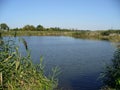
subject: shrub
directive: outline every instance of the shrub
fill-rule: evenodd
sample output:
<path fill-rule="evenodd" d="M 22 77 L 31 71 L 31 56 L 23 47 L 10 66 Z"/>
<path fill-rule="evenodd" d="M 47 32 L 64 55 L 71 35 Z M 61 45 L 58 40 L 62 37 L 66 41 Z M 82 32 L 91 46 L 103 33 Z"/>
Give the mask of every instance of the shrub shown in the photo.
<path fill-rule="evenodd" d="M 105 71 L 102 73 L 103 77 L 102 78 L 104 83 L 108 86 L 112 88 L 114 88 L 118 90 L 120 90 L 120 48 L 119 48 L 115 51 L 114 56 L 115 57 L 113 57 L 111 65 L 109 65 L 107 66 Z"/>

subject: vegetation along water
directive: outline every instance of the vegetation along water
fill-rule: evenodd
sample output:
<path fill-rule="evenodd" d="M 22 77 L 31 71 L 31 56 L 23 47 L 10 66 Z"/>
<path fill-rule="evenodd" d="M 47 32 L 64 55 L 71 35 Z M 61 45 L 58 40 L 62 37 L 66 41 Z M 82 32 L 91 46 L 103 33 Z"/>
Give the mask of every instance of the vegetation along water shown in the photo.
<path fill-rule="evenodd" d="M 4 39 L 1 36 L 0 41 L 0 90 L 52 90 L 56 88 L 58 84 L 58 82 L 56 78 L 57 70 L 59 69 L 55 68 L 54 68 L 52 73 L 48 78 L 44 73 L 44 68 L 42 56 L 40 59 L 39 64 L 34 64 L 32 58 L 31 60 L 30 50 L 29 52 L 28 47 L 26 42 L 23 38 L 22 41 L 26 49 L 26 56 L 22 56 L 20 52 L 19 51 L 19 47 L 15 44 L 14 40 L 10 38 Z"/>
<path fill-rule="evenodd" d="M 20 28 L 16 28 L 10 29 L 8 25 L 5 23 L 1 23 L 0 26 L 0 31 L 3 35 L 4 36 L 9 36 L 7 35 L 14 36 L 14 35 L 21 36 L 69 36 L 78 38 L 89 39 L 96 39 L 103 40 L 107 40 L 115 42 L 119 42 L 120 40 L 120 30 L 112 30 L 114 29 L 106 30 L 100 30 L 94 31 L 88 30 L 84 30 L 68 29 L 62 29 L 58 27 L 54 27 L 46 28 L 41 25 L 37 25 L 36 27 L 32 25 L 25 25 L 24 27 Z"/>
<path fill-rule="evenodd" d="M 55 28 L 45 28 L 39 24 L 36 28 L 32 25 L 27 25 L 22 28 L 18 28 L 12 29 L 9 28 L 8 25 L 4 23 L 0 25 L 0 58 L 0 88 L 4 90 L 6 89 L 10 90 L 14 90 L 18 89 L 19 90 L 23 89 L 30 90 L 36 89 L 41 90 L 53 90 L 59 88 L 63 90 L 99 90 L 100 88 L 103 90 L 110 90 L 114 89 L 115 90 L 119 90 L 120 88 L 120 51 L 119 47 L 120 37 L 120 30 L 92 31 L 88 30 L 82 31 L 84 30 L 74 30 Z M 52 69 L 53 73 L 49 74 L 51 67 L 55 67 L 56 66 L 60 67 L 62 72 L 58 78 L 59 78 L 59 82 L 58 84 L 58 79 L 56 79 L 56 75 L 59 73 L 57 68 Z M 17 39 L 22 37 L 21 41 L 23 42 L 24 47 L 22 46 L 19 47 L 16 43 L 18 43 L 18 42 L 14 37 L 10 37 L 10 39 L 8 36 L 15 36 Z M 42 57 L 41 57 L 39 61 L 40 53 L 44 58 L 46 63 L 46 67 L 45 68 L 43 63 L 44 61 Z M 117 43 L 118 49 L 117 48 L 112 46 L 115 43 Z M 31 49 L 31 53 L 29 49 L 29 47 Z M 63 37 L 65 36 L 70 36 L 68 37 Z M 103 41 L 98 41 L 100 40 L 105 40 Z M 100 82 L 100 80 L 102 81 L 104 82 Z M 108 41 L 113 41 L 111 42 Z M 39 64 L 36 63 L 41 63 Z"/>

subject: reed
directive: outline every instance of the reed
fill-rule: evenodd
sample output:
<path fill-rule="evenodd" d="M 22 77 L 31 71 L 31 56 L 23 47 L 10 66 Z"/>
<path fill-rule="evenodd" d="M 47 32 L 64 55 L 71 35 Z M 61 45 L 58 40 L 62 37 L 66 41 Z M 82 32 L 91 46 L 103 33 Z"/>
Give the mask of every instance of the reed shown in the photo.
<path fill-rule="evenodd" d="M 56 88 L 58 84 L 58 79 L 57 81 L 56 75 L 58 71 L 58 69 L 57 68 L 53 69 L 53 73 L 52 74 L 49 78 L 46 76 L 45 77 L 44 70 L 43 59 L 41 56 L 40 60 L 40 63 L 38 64 L 34 64 L 31 59 L 30 51 L 26 48 L 27 55 L 26 56 L 22 56 L 20 52 L 19 53 L 19 48 L 15 43 L 14 41 L 10 39 L 6 40 L 1 39 L 3 43 L 0 43 L 0 90 L 52 90 Z M 27 48 L 27 42 L 23 41 L 23 42 L 26 46 Z"/>
<path fill-rule="evenodd" d="M 102 80 L 107 87 L 108 88 L 115 88 L 113 89 L 102 89 L 105 90 L 120 90 L 120 48 L 118 47 L 119 48 L 115 51 L 114 56 L 112 60 L 111 64 L 106 66 L 106 69 L 101 75 Z"/>
<path fill-rule="evenodd" d="M 77 31 L 69 30 L 65 31 L 67 30 L 63 31 L 65 30 L 52 30 L 38 31 L 25 31 L 19 30 L 21 31 L 8 31 L 10 32 L 5 31 L 1 31 L 2 35 L 5 36 L 68 36 L 76 38 L 88 39 L 99 40 L 105 40 L 115 42 L 120 42 L 120 34 L 118 33 L 111 33 L 108 35 L 102 33 L 104 32 L 100 31 L 79 31 L 75 30 Z"/>

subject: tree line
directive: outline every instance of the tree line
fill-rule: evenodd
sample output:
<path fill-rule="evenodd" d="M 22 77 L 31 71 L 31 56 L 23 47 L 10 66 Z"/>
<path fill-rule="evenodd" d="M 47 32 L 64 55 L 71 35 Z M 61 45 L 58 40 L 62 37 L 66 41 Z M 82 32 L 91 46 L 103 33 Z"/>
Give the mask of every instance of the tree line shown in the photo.
<path fill-rule="evenodd" d="M 0 26 L 0 30 L 8 30 L 6 31 L 13 30 L 17 30 L 15 31 L 20 30 L 30 30 L 30 31 L 34 30 L 32 31 L 37 30 L 44 30 L 45 28 L 41 25 L 37 25 L 37 27 L 36 27 L 32 25 L 26 25 L 22 28 L 16 28 L 10 29 L 10 27 L 5 23 L 1 23 Z"/>
<path fill-rule="evenodd" d="M 86 32 L 90 32 L 90 30 L 83 30 L 69 29 L 62 29 L 58 27 L 54 27 L 46 28 L 44 26 L 40 25 L 40 24 L 35 27 L 34 25 L 26 25 L 21 28 L 16 28 L 10 29 L 10 27 L 5 23 L 1 23 L 0 26 L 0 30 L 7 31 L 11 30 L 16 31 L 62 31 L 60 30 L 65 31 L 71 31 L 84 32 L 85 33 Z M 114 30 L 110 29 L 112 30 L 105 30 L 97 31 L 103 36 L 109 36 L 111 34 L 120 34 L 120 29 L 118 30 Z"/>
<path fill-rule="evenodd" d="M 40 24 L 35 27 L 34 25 L 26 25 L 21 28 L 16 28 L 10 29 L 10 27 L 5 23 L 1 23 L 0 26 L 0 30 L 7 31 L 11 30 L 16 31 L 21 31 L 19 30 L 28 31 L 42 31 L 47 30 L 45 31 L 50 30 L 70 30 L 68 29 L 62 29 L 58 27 L 54 27 L 46 28 L 44 26 L 40 25 Z"/>

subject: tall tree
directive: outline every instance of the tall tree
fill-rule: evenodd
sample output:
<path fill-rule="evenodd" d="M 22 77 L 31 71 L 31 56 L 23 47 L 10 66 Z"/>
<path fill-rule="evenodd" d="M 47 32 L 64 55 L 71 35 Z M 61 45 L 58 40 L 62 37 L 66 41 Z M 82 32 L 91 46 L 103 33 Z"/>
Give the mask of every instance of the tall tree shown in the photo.
<path fill-rule="evenodd" d="M 0 25 L 0 29 L 3 30 L 9 30 L 9 26 L 5 23 L 1 23 Z"/>
<path fill-rule="evenodd" d="M 44 30 L 44 27 L 41 25 L 37 25 L 36 29 L 39 30 Z"/>

